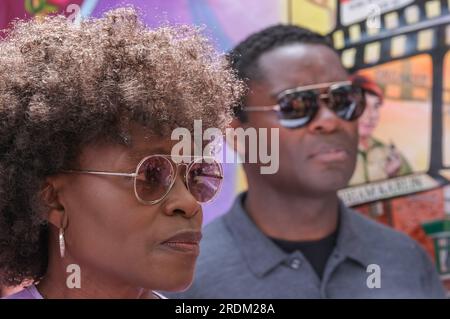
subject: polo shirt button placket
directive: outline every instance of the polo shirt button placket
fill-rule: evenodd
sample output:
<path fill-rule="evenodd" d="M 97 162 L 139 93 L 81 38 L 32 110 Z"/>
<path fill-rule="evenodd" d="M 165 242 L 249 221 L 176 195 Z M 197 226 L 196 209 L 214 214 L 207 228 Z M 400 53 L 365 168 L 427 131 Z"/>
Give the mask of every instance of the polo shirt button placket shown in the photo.
<path fill-rule="evenodd" d="M 301 260 L 297 258 L 295 258 L 290 261 L 290 267 L 295 270 L 298 270 L 299 269 L 301 264 Z"/>

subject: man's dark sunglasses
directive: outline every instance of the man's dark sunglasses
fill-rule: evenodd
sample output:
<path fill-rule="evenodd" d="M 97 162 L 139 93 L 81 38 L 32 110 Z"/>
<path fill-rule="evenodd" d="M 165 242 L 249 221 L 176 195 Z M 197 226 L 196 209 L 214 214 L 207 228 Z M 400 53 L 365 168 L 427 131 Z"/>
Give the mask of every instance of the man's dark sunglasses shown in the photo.
<path fill-rule="evenodd" d="M 364 95 L 363 89 L 355 85 L 350 81 L 343 81 L 339 82 L 332 82 L 300 87 L 286 90 L 277 95 L 278 104 L 270 106 L 250 106 L 244 107 L 244 111 L 274 111 L 278 114 L 280 123 L 283 127 L 290 128 L 298 128 L 303 127 L 312 121 L 319 111 L 320 105 L 319 100 L 324 100 L 328 108 L 332 110 L 338 117 L 346 121 L 353 121 L 359 118 L 364 111 L 366 105 Z M 323 89 L 327 89 L 326 93 Z"/>

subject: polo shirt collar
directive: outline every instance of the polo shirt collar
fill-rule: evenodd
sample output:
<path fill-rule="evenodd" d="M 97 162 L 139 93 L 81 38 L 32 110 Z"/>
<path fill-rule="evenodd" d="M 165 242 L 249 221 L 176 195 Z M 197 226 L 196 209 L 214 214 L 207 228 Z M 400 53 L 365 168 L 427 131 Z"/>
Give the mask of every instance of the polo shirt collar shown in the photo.
<path fill-rule="evenodd" d="M 243 204 L 246 193 L 240 193 L 236 199 L 230 211 L 225 215 L 224 220 L 236 242 L 236 246 L 241 252 L 249 267 L 254 274 L 260 277 L 265 275 L 285 260 L 288 255 L 284 252 L 265 235 L 260 231 L 244 209 Z"/>
<path fill-rule="evenodd" d="M 365 228 L 361 221 L 362 216 L 358 216 L 359 213 L 353 211 L 340 202 L 340 219 L 339 232 L 335 252 L 338 254 L 342 254 L 346 257 L 358 262 L 361 266 L 367 267 L 371 262 L 370 248 L 373 244 L 372 240 L 376 240 L 376 238 L 372 238 L 374 234 L 369 234 L 365 232 Z"/>
<path fill-rule="evenodd" d="M 238 195 L 231 209 L 224 217 L 225 223 L 236 242 L 236 246 L 240 251 L 252 272 L 258 277 L 262 277 L 282 263 L 286 262 L 290 255 L 281 250 L 270 238 L 263 234 L 251 219 L 243 207 L 243 204 L 246 194 L 245 192 Z M 370 264 L 370 257 L 365 247 L 367 248 L 368 234 L 364 234 L 362 227 L 358 227 L 357 213 L 348 208 L 341 202 L 340 205 L 339 233 L 338 234 L 336 248 L 334 253 L 353 260 L 365 267 Z"/>

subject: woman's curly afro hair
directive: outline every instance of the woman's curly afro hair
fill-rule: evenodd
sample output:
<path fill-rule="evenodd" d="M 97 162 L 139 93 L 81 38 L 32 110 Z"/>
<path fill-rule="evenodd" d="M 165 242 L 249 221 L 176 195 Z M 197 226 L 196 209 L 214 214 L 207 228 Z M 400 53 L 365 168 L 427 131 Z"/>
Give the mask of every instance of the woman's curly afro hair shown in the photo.
<path fill-rule="evenodd" d="M 83 145 L 100 140 L 127 145 L 130 141 L 129 132 L 131 122 L 143 125 L 159 136 L 170 138 L 171 129 L 182 127 L 192 130 L 194 119 L 202 119 L 204 127 L 225 128 L 231 119 L 230 109 L 242 93 L 242 84 L 228 66 L 225 57 L 217 54 L 197 28 L 186 26 L 164 26 L 157 29 L 148 29 L 141 21 L 136 11 L 131 8 L 121 8 L 106 13 L 103 18 L 86 20 L 79 25 L 72 24 L 62 15 L 27 21 L 15 21 L 0 44 L 0 283 L 8 285 L 20 284 L 25 279 L 38 280 L 44 275 L 47 265 L 48 235 L 47 224 L 43 217 L 39 195 L 46 177 L 58 172 L 75 161 Z"/>

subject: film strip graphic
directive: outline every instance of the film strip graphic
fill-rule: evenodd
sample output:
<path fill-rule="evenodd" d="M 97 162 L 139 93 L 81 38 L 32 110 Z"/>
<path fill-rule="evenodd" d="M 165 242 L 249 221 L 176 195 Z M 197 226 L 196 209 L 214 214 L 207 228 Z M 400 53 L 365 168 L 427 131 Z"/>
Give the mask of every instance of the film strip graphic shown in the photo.
<path fill-rule="evenodd" d="M 428 171 L 418 174 L 408 175 L 404 178 L 397 178 L 351 187 L 341 192 L 341 197 L 351 205 L 402 196 L 436 188 L 449 183 L 450 176 L 440 174 L 449 167 L 443 167 L 443 76 L 444 60 L 446 53 L 450 51 L 450 0 L 401 0 L 393 1 L 336 0 L 336 6 L 331 6 L 327 0 L 311 0 L 311 2 L 329 12 L 335 12 L 336 28 L 328 35 L 339 53 L 345 67 L 352 73 L 359 70 L 373 67 L 397 60 L 405 60 L 415 56 L 426 54 L 432 61 L 432 76 L 431 93 L 432 115 L 430 150 Z M 287 0 L 288 21 L 295 24 L 294 11 L 300 9 L 294 5 L 296 0 Z M 360 13 L 371 3 L 378 4 L 383 8 L 383 12 L 371 12 L 365 16 Z M 349 6 L 356 10 L 357 19 L 347 10 Z M 352 19 L 357 22 L 348 22 Z"/>
<path fill-rule="evenodd" d="M 450 47 L 450 0 L 417 0 L 400 8 L 380 14 L 374 26 L 374 20 L 365 20 L 344 26 L 341 22 L 341 1 L 338 1 L 337 10 L 337 28 L 329 34 L 333 44 L 339 52 L 344 66 L 351 72 L 384 64 L 391 61 L 407 59 L 416 55 L 427 54 L 431 57 L 433 67 L 431 96 L 432 110 L 430 161 L 428 172 L 420 177 L 426 182 L 426 175 L 432 177 L 437 183 L 428 182 L 416 183 L 419 187 L 407 187 L 401 192 L 395 196 L 386 193 L 375 195 L 372 184 L 351 188 L 343 192 L 344 197 L 351 203 L 358 202 L 364 197 L 364 202 L 381 199 L 390 198 L 418 192 L 448 184 L 448 180 L 439 174 L 443 168 L 443 89 L 443 78 L 444 58 Z M 390 187 L 396 182 L 387 180 L 377 184 L 378 188 L 383 187 Z M 355 192 L 365 194 L 355 201 Z M 418 176 L 409 176 L 411 180 Z"/>
<path fill-rule="evenodd" d="M 351 72 L 361 69 L 371 67 L 396 60 L 403 59 L 425 53 L 434 55 L 440 50 L 446 51 L 450 46 L 450 0 L 418 0 L 399 9 L 383 13 L 378 16 L 372 16 L 377 13 L 373 11 L 367 19 L 344 27 L 341 22 L 341 0 L 338 0 L 337 9 L 337 28 L 330 35 L 333 44 L 340 53 L 345 67 Z"/>

